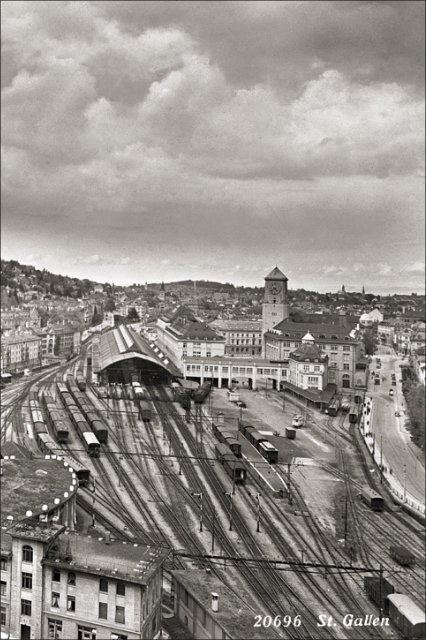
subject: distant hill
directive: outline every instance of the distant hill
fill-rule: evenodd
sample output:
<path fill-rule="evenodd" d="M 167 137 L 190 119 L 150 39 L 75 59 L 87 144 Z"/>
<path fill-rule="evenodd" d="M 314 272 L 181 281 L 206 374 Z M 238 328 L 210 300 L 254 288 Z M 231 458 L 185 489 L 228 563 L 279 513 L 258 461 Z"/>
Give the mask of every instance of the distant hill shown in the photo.
<path fill-rule="evenodd" d="M 33 292 L 36 297 L 43 295 L 56 295 L 73 298 L 80 298 L 85 294 L 92 290 L 96 283 L 90 280 L 70 277 L 51 273 L 45 269 L 40 270 L 30 265 L 24 265 L 14 260 L 1 260 L 0 282 L 1 286 L 1 304 L 6 306 L 18 303 L 18 296 L 28 293 L 28 297 Z"/>

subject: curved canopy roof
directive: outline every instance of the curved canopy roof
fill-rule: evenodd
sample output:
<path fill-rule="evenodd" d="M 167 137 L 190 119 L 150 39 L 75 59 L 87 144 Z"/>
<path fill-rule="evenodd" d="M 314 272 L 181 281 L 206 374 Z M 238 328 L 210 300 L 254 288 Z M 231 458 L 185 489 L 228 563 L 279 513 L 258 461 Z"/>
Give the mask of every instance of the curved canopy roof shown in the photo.
<path fill-rule="evenodd" d="M 146 338 L 138 334 L 125 325 L 121 325 L 117 328 L 109 331 L 101 335 L 98 346 L 99 354 L 99 371 L 103 370 L 111 365 L 121 361 L 137 358 L 150 362 L 160 367 L 171 375 L 176 376 L 182 375 L 178 368 L 169 359 L 153 342 L 149 342 Z"/>

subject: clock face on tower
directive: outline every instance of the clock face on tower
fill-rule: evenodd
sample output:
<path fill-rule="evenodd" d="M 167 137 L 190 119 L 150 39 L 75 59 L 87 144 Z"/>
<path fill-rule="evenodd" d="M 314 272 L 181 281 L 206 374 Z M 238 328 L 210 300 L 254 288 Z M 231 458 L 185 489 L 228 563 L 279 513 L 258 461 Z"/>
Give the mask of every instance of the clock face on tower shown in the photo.
<path fill-rule="evenodd" d="M 270 291 L 273 295 L 278 295 L 281 291 L 281 289 L 279 285 L 272 285 Z"/>

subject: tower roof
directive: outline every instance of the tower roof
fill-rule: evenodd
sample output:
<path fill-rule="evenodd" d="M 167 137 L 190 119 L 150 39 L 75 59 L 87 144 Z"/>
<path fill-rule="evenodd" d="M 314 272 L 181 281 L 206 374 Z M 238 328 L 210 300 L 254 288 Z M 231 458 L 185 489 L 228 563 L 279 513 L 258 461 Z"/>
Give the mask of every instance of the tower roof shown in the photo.
<path fill-rule="evenodd" d="M 287 281 L 288 279 L 280 270 L 277 266 L 265 277 L 265 280 L 277 280 L 281 281 L 283 280 Z"/>

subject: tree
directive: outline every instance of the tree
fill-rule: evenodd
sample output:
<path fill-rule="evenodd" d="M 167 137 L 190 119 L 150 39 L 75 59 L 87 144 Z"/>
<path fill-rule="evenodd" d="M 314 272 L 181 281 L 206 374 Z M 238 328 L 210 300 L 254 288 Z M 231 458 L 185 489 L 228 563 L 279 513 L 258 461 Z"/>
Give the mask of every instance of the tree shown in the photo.
<path fill-rule="evenodd" d="M 363 338 L 366 355 L 372 355 L 376 351 L 377 343 L 377 336 L 372 329 L 369 328 L 364 331 Z"/>
<path fill-rule="evenodd" d="M 92 318 L 91 326 L 95 326 L 101 323 L 103 319 L 103 315 L 102 314 L 98 312 L 96 305 L 94 308 L 94 312 Z"/>
<path fill-rule="evenodd" d="M 138 322 L 140 319 L 138 314 L 135 308 L 134 307 L 130 307 L 128 312 L 127 319 L 128 320 L 131 322 Z"/>
<path fill-rule="evenodd" d="M 106 312 L 110 312 L 115 311 L 116 307 L 114 300 L 112 298 L 108 298 L 105 304 L 105 306 L 104 308 Z"/>

